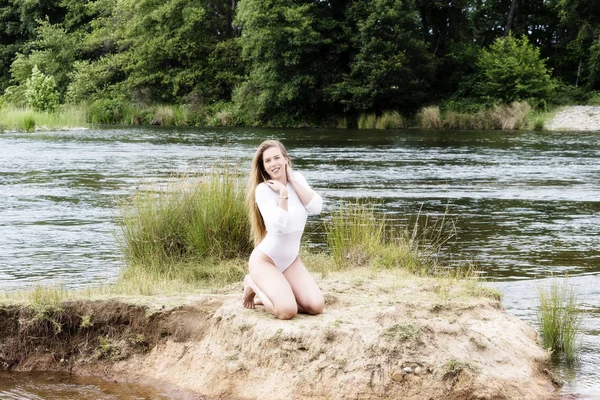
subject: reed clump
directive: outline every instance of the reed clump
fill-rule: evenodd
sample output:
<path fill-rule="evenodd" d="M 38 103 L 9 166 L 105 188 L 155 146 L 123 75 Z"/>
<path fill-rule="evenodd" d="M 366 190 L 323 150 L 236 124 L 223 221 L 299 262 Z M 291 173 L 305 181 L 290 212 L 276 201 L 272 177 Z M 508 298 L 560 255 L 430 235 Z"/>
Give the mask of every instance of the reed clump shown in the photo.
<path fill-rule="evenodd" d="M 123 207 L 121 231 L 119 235 L 127 264 L 126 274 L 143 273 L 170 279 L 182 279 L 195 281 L 214 280 L 224 284 L 243 278 L 243 270 L 236 266 L 224 272 L 223 266 L 215 267 L 220 261 L 247 258 L 253 247 L 249 235 L 249 224 L 244 205 L 244 183 L 237 169 L 223 164 L 198 177 L 178 177 L 164 187 L 148 188 L 149 190 L 138 191 L 130 203 Z"/>
<path fill-rule="evenodd" d="M 336 270 L 342 270 L 348 268 L 367 266 L 384 269 L 403 269 L 416 275 L 439 275 L 443 272 L 438 257 L 442 246 L 454 236 L 453 222 L 447 220 L 445 215 L 433 222 L 429 217 L 416 217 L 414 223 L 402 225 L 387 220 L 384 213 L 377 211 L 379 204 L 371 204 L 359 199 L 352 202 L 341 204 L 338 210 L 332 213 L 325 225 L 326 238 Z"/>
<path fill-rule="evenodd" d="M 361 114 L 358 119 L 358 128 L 361 129 L 375 129 L 376 127 L 377 121 L 377 117 L 375 113 L 371 113 L 373 114 Z"/>
<path fill-rule="evenodd" d="M 582 319 L 582 313 L 575 289 L 569 284 L 567 278 L 560 280 L 553 276 L 547 286 L 539 288 L 539 306 L 537 314 L 543 346 L 552 351 L 557 355 L 564 355 L 565 360 L 570 363 L 574 361 L 576 357 L 577 347 L 577 340 L 580 330 Z"/>
<path fill-rule="evenodd" d="M 474 113 L 463 113 L 452 110 L 448 110 L 441 112 L 439 107 L 435 106 L 426 107 L 422 108 L 417 117 L 420 128 L 427 129 L 462 129 L 466 130 L 470 129 L 481 130 L 517 130 L 530 127 L 528 120 L 532 112 L 532 108 L 527 101 L 521 101 L 503 105 L 494 105 L 492 108 L 484 109 Z M 538 129 L 539 123 L 533 127 Z"/>

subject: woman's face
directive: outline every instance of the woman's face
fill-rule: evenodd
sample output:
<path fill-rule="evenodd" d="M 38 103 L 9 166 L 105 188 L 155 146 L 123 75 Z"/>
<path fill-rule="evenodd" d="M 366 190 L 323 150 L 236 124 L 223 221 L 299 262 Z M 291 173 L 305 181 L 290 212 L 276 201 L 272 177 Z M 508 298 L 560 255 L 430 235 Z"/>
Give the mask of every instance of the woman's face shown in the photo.
<path fill-rule="evenodd" d="M 271 179 L 276 180 L 281 178 L 285 176 L 286 172 L 285 164 L 287 166 L 288 160 L 282 154 L 280 147 L 270 147 L 263 152 L 262 161 L 263 159 L 263 166 L 265 170 Z"/>

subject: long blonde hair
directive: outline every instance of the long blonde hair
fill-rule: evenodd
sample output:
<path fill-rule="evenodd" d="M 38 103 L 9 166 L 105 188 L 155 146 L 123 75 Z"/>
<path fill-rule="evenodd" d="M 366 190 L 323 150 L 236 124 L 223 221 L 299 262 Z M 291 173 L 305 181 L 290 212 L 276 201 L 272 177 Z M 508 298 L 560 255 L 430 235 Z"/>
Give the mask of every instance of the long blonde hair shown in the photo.
<path fill-rule="evenodd" d="M 250 221 L 251 231 L 251 236 L 256 246 L 263 240 L 266 235 L 266 228 L 262 217 L 256 203 L 255 195 L 256 187 L 261 183 L 271 178 L 264 168 L 263 155 L 266 150 L 273 147 L 279 147 L 283 156 L 288 159 L 288 162 L 291 167 L 291 161 L 284 146 L 281 142 L 274 140 L 267 140 L 260 144 L 256 152 L 252 161 L 246 191 L 246 204 Z"/>

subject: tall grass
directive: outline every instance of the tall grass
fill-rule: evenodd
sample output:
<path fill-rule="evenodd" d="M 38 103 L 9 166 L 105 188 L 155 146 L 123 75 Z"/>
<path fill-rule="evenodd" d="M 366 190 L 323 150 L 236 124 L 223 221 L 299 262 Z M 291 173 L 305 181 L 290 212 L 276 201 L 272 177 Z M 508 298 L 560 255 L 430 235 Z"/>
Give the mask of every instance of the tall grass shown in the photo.
<path fill-rule="evenodd" d="M 345 266 L 360 266 L 370 262 L 382 244 L 385 231 L 385 219 L 377 216 L 372 205 L 357 200 L 354 202 L 340 205 L 339 209 L 333 213 L 329 222 L 325 226 L 328 245 L 333 255 L 334 261 L 338 268 Z"/>
<path fill-rule="evenodd" d="M 403 121 L 401 116 L 398 112 L 394 111 L 385 111 L 381 116 L 377 118 L 376 123 L 376 129 L 399 129 L 403 127 Z"/>
<path fill-rule="evenodd" d="M 396 111 L 385 111 L 381 116 L 377 116 L 375 113 L 367 114 L 361 114 L 358 119 L 358 129 L 399 129 L 403 127 L 403 120 L 401 115 Z M 346 122 L 344 119 L 344 127 L 346 126 Z M 338 123 L 338 127 L 343 124 Z"/>
<path fill-rule="evenodd" d="M 54 112 L 43 112 L 35 111 L 27 107 L 21 107 L 7 106 L 0 109 L 0 125 L 6 130 L 26 131 L 29 132 L 33 131 L 37 128 L 42 129 L 59 129 L 67 127 L 86 127 L 88 117 L 89 109 L 85 103 L 77 106 L 73 105 L 64 105 Z"/>
<path fill-rule="evenodd" d="M 358 119 L 358 128 L 361 129 L 374 129 L 376 128 L 377 118 L 376 114 L 372 113 L 373 114 L 361 114 Z"/>
<path fill-rule="evenodd" d="M 165 187 L 139 191 L 130 203 L 123 207 L 123 214 L 120 238 L 128 267 L 126 273 L 136 272 L 149 274 L 170 279 L 221 280 L 225 283 L 243 277 L 237 266 L 231 271 L 223 271 L 214 268 L 216 261 L 231 260 L 249 256 L 252 246 L 249 236 L 249 224 L 244 205 L 244 184 L 236 169 L 223 164 L 215 167 L 209 172 L 198 178 L 184 177 L 176 179 Z"/>
<path fill-rule="evenodd" d="M 575 360 L 577 348 L 577 340 L 582 320 L 582 315 L 576 293 L 573 287 L 569 284 L 567 279 L 559 280 L 552 277 L 548 286 L 539 288 L 539 306 L 537 315 L 544 347 L 558 354 L 564 354 L 566 361 L 571 363 Z"/>
<path fill-rule="evenodd" d="M 529 127 L 528 121 L 532 112 L 532 108 L 527 101 L 521 101 L 503 105 L 496 105 L 489 109 L 470 114 L 466 113 L 460 113 L 450 110 L 442 113 L 439 108 L 431 106 L 422 108 L 418 115 L 418 119 L 420 122 L 420 127 L 424 129 L 465 129 L 488 130 L 516 130 Z M 536 123 L 535 128 L 539 129 L 539 124 Z"/>
<path fill-rule="evenodd" d="M 440 273 L 438 258 L 441 248 L 453 235 L 454 230 L 452 221 L 447 221 L 445 214 L 435 222 L 428 217 L 417 216 L 414 222 L 409 225 L 399 225 L 387 220 L 384 214 L 376 211 L 378 205 L 369 204 L 362 200 L 357 200 L 353 202 L 341 204 L 338 210 L 333 213 L 325 224 L 325 229 L 327 241 L 334 260 L 335 268 L 339 270 L 360 266 L 368 266 L 387 269 L 401 268 L 415 274 L 430 275 L 436 275 Z"/>

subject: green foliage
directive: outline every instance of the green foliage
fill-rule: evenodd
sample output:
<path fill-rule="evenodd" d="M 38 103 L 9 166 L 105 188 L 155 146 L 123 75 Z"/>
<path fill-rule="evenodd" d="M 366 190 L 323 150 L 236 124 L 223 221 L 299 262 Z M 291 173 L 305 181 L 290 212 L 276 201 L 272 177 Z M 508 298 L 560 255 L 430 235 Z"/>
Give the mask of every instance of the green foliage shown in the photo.
<path fill-rule="evenodd" d="M 251 63 L 247 79 L 235 90 L 233 99 L 240 112 L 240 117 L 245 123 L 253 125 L 268 123 L 275 125 L 295 125 L 305 116 L 312 117 L 324 100 L 319 95 L 320 89 L 318 71 L 322 70 L 320 51 L 328 42 L 320 31 L 317 6 L 309 2 L 295 2 L 288 0 L 247 0 L 239 3 L 235 22 L 240 25 L 244 33 L 240 38 L 243 58 Z"/>
<path fill-rule="evenodd" d="M 130 107 L 122 100 L 114 99 L 95 100 L 90 106 L 90 121 L 94 124 L 118 124 L 131 123 Z"/>
<path fill-rule="evenodd" d="M 23 130 L 25 130 L 27 132 L 34 132 L 35 130 L 35 119 L 31 116 L 25 116 L 23 120 Z"/>
<path fill-rule="evenodd" d="M 475 90 L 480 97 L 507 103 L 532 98 L 549 98 L 552 93 L 554 86 L 550 76 L 550 72 L 545 65 L 545 60 L 540 58 L 540 50 L 529 43 L 527 37 L 523 36 L 519 39 L 510 35 L 497 39 L 489 48 L 482 51 L 477 62 L 477 66 L 480 72 L 480 79 Z"/>
<path fill-rule="evenodd" d="M 576 292 L 566 279 L 561 282 L 553 277 L 548 287 L 540 287 L 539 292 L 539 306 L 537 315 L 544 347 L 560 354 L 564 354 L 567 362 L 572 362 L 575 360 L 577 348 L 577 338 L 580 332 L 582 313 Z"/>
<path fill-rule="evenodd" d="M 332 100 L 341 102 L 345 112 L 358 113 L 392 108 L 411 111 L 417 108 L 425 98 L 433 77 L 434 61 L 423 40 L 413 33 L 418 30 L 417 12 L 412 1 L 404 0 L 376 0 L 369 2 L 353 1 L 347 11 L 347 25 L 350 32 L 357 32 L 350 37 L 351 52 L 348 73 L 341 76 L 341 81 L 326 89 Z"/>
<path fill-rule="evenodd" d="M 210 267 L 211 261 L 247 257 L 253 247 L 249 235 L 249 224 L 244 205 L 244 184 L 234 168 L 224 164 L 215 168 L 199 179 L 179 179 L 165 187 L 149 187 L 137 194 L 132 203 L 123 209 L 122 242 L 128 265 L 134 268 L 142 268 L 147 272 L 172 278 L 187 273 L 192 275 L 187 278 L 196 280 L 209 279 L 222 273 Z M 174 264 L 186 266 L 187 272 L 172 270 Z M 190 268 L 195 264 L 199 268 Z"/>
<path fill-rule="evenodd" d="M 25 83 L 26 88 L 25 95 L 27 101 L 30 107 L 35 111 L 55 111 L 59 104 L 59 96 L 54 78 L 46 75 L 39 71 L 37 65 L 33 67 L 31 76 Z"/>

